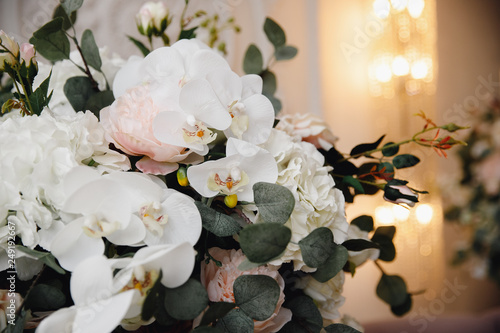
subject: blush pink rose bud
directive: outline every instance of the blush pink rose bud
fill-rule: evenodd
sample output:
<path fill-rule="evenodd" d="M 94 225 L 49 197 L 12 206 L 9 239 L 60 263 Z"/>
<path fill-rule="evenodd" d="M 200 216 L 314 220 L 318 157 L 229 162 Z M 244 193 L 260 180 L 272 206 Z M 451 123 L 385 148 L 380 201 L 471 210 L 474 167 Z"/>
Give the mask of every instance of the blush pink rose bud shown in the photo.
<path fill-rule="evenodd" d="M 20 47 L 20 53 L 21 63 L 25 63 L 28 68 L 31 64 L 37 67 L 36 54 L 36 53 L 35 49 L 33 45 L 29 43 L 22 43 Z"/>
<path fill-rule="evenodd" d="M 167 27 L 168 23 L 168 8 L 161 2 L 146 2 L 140 9 L 136 16 L 136 21 L 139 32 L 143 35 L 150 37 L 153 35 L 157 36 L 161 36 Z"/>
<path fill-rule="evenodd" d="M 418 200 L 418 194 L 415 193 L 409 188 L 405 185 L 395 185 L 387 184 L 384 189 L 384 200 L 392 203 L 399 204 L 406 204 L 412 208 Z"/>
<path fill-rule="evenodd" d="M 114 101 L 112 105 L 101 110 L 100 114 L 101 122 L 106 132 L 106 139 L 122 151 L 127 154 L 135 156 L 146 156 L 136 164 L 137 168 L 145 173 L 158 174 L 165 174 L 177 170 L 178 166 L 177 162 L 183 161 L 191 152 L 184 148 L 163 143 L 157 140 L 153 133 L 152 123 L 159 111 L 158 107 L 154 103 L 147 88 L 142 86 L 138 86 L 131 89 Z"/>
<path fill-rule="evenodd" d="M 0 71 L 4 71 L 7 64 L 11 67 L 17 64 L 19 56 L 19 45 L 15 42 L 13 38 L 9 37 L 3 30 L 0 30 Z"/>

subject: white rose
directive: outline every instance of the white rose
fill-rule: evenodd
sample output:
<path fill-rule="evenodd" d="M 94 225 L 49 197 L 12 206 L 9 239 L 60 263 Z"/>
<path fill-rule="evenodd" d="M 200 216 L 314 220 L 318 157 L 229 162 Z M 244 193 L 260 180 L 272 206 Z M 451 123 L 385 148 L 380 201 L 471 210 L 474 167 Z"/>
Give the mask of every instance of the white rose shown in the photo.
<path fill-rule="evenodd" d="M 340 318 L 339 308 L 344 304 L 345 298 L 342 296 L 343 286 L 345 278 L 344 272 L 340 271 L 337 275 L 325 283 L 321 283 L 310 276 L 304 277 L 296 286 L 303 289 L 304 293 L 312 298 L 315 302 L 324 320 L 335 320 Z"/>
<path fill-rule="evenodd" d="M 136 16 L 136 22 L 138 29 L 140 33 L 147 36 L 156 35 L 161 35 L 166 28 L 167 27 L 168 11 L 167 7 L 161 2 L 146 2 L 140 9 Z"/>
<path fill-rule="evenodd" d="M 324 120 L 310 113 L 304 114 L 290 114 L 282 116 L 276 128 L 284 131 L 295 139 L 295 140 L 308 142 L 312 144 L 317 148 L 321 148 L 327 151 L 333 147 L 338 138 L 332 134 L 330 129 Z"/>

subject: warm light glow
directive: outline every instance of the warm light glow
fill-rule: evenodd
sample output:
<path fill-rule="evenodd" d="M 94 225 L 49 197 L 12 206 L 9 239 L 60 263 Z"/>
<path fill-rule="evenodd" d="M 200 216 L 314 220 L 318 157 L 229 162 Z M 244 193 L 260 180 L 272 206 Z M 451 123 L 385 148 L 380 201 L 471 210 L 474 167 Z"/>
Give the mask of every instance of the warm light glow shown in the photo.
<path fill-rule="evenodd" d="M 388 17 L 390 13 L 390 4 L 388 0 L 375 0 L 373 4 L 373 7 L 375 15 L 379 18 L 384 19 Z"/>
<path fill-rule="evenodd" d="M 411 74 L 413 78 L 418 79 L 422 79 L 426 77 L 429 69 L 425 61 L 421 60 L 414 62 L 411 67 Z"/>
<path fill-rule="evenodd" d="M 398 11 L 401 11 L 405 9 L 407 5 L 408 0 L 391 0 L 391 4 L 394 9 Z"/>
<path fill-rule="evenodd" d="M 432 219 L 433 215 L 433 208 L 428 204 L 422 204 L 417 206 L 416 211 L 416 216 L 419 223 L 425 225 L 430 223 Z"/>
<path fill-rule="evenodd" d="M 410 212 L 410 210 L 400 205 L 393 205 L 392 208 L 392 212 L 395 217 L 398 221 L 405 221 L 408 219 Z"/>
<path fill-rule="evenodd" d="M 388 82 L 390 81 L 392 77 L 392 73 L 391 68 L 388 64 L 381 64 L 376 67 L 375 73 L 376 79 L 380 82 Z"/>
<path fill-rule="evenodd" d="M 392 63 L 392 72 L 397 76 L 403 76 L 408 74 L 410 70 L 410 67 L 408 61 L 402 56 L 398 56 L 396 57 L 395 57 Z"/>
<path fill-rule="evenodd" d="M 410 16 L 412 16 L 414 18 L 418 18 L 422 13 L 425 6 L 425 4 L 424 0 L 409 0 L 408 3 L 408 9 Z"/>
<path fill-rule="evenodd" d="M 375 209 L 375 217 L 377 221 L 381 224 L 385 225 L 389 225 L 394 224 L 395 219 L 393 213 L 391 209 L 385 206 L 380 206 Z"/>

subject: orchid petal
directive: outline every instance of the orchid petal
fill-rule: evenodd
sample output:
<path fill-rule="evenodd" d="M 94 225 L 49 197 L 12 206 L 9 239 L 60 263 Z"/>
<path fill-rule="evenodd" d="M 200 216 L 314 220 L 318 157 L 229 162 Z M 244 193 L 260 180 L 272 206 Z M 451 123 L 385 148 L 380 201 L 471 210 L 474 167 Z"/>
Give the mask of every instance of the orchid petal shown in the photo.
<path fill-rule="evenodd" d="M 261 77 L 259 75 L 253 74 L 249 74 L 241 77 L 242 87 L 242 91 L 241 95 L 242 99 L 245 99 L 253 95 L 258 94 L 262 94 L 263 85 L 263 81 Z"/>
<path fill-rule="evenodd" d="M 72 298 L 76 306 L 88 305 L 98 300 L 106 299 L 112 296 L 111 291 L 113 279 L 112 271 L 109 264 L 104 256 L 100 255 L 91 257 L 78 264 L 71 276 L 70 287 Z"/>
<path fill-rule="evenodd" d="M 230 70 L 226 70 L 224 71 L 215 71 L 210 73 L 207 77 L 207 81 L 209 82 L 220 101 L 225 107 L 229 107 L 233 102 L 241 99 L 242 85 L 241 79 L 237 74 Z"/>
<path fill-rule="evenodd" d="M 212 71 L 226 70 L 230 70 L 230 67 L 228 63 L 222 56 L 210 49 L 204 49 L 194 53 L 194 54 L 187 70 L 188 77 L 195 79 L 200 78 L 204 78 Z"/>
<path fill-rule="evenodd" d="M 132 246 L 143 241 L 146 235 L 146 230 L 144 225 L 138 216 L 132 215 L 130 219 L 130 222 L 125 229 L 117 230 L 110 234 L 105 237 L 112 243 L 117 245 Z"/>
<path fill-rule="evenodd" d="M 272 104 L 267 97 L 260 95 L 254 95 L 242 101 L 245 106 L 246 114 L 249 118 L 249 125 L 247 130 L 243 134 L 243 140 L 247 141 L 256 145 L 264 143 L 268 140 L 274 123 L 274 110 Z"/>
<path fill-rule="evenodd" d="M 68 308 L 63 308 L 58 310 L 54 312 L 49 316 L 41 321 L 36 330 L 36 333 L 43 333 L 66 332 L 73 332 L 73 323 L 77 314 L 77 310 L 75 306 Z"/>

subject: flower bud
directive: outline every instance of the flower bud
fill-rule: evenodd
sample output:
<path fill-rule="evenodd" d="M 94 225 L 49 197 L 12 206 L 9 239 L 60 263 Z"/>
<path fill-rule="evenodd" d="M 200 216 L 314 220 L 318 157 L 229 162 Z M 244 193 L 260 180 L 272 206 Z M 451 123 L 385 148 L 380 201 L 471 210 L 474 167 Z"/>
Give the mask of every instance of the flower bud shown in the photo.
<path fill-rule="evenodd" d="M 454 132 L 458 130 L 466 129 L 470 128 L 468 127 L 459 126 L 453 123 L 450 123 L 442 126 L 441 127 L 441 128 L 449 132 Z"/>
<path fill-rule="evenodd" d="M 36 51 L 33 45 L 29 43 L 22 43 L 20 49 L 21 75 L 25 77 L 33 79 L 37 75 L 38 71 L 38 66 L 36 58 Z"/>
<path fill-rule="evenodd" d="M 0 30 L 0 71 L 4 71 L 7 64 L 11 67 L 17 64 L 18 59 L 19 55 L 19 45 L 2 30 Z"/>
<path fill-rule="evenodd" d="M 237 205 L 238 199 L 236 194 L 231 194 L 233 195 L 229 195 L 225 196 L 224 201 L 224 202 L 228 208 L 233 208 Z"/>
<path fill-rule="evenodd" d="M 152 35 L 161 36 L 165 30 L 167 26 L 168 16 L 168 10 L 165 5 L 161 2 L 153 3 L 155 2 L 146 2 L 140 9 L 136 16 L 136 21 L 138 29 L 141 34 L 146 36 L 151 37 Z"/>
<path fill-rule="evenodd" d="M 186 168 L 182 167 L 180 167 L 177 172 L 177 178 L 179 185 L 180 185 L 184 187 L 189 185 L 189 182 L 187 176 L 187 172 Z"/>
<path fill-rule="evenodd" d="M 412 208 L 418 200 L 418 194 L 415 193 L 409 188 L 405 185 L 400 185 L 392 184 L 388 183 L 384 189 L 384 200 L 392 203 L 399 204 L 406 204 Z"/>

